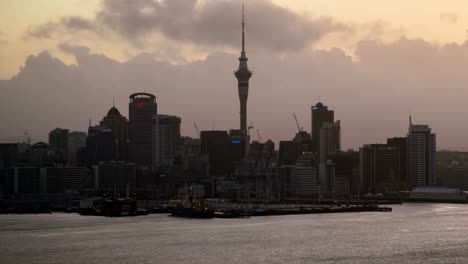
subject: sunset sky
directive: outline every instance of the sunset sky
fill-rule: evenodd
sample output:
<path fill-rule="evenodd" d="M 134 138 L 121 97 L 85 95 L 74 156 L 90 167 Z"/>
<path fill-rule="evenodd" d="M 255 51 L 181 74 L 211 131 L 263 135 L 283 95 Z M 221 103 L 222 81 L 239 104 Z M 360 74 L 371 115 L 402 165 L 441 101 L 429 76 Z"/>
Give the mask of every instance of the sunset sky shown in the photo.
<path fill-rule="evenodd" d="M 254 71 L 248 105 L 249 118 L 267 138 L 288 140 L 294 136 L 295 126 L 291 113 L 296 112 L 305 128 L 310 131 L 310 106 L 320 100 L 335 110 L 336 119 L 342 119 L 344 148 L 356 148 L 363 144 L 384 142 L 387 137 L 406 135 L 408 115 L 413 114 L 414 122 L 429 124 L 437 135 L 438 148 L 468 150 L 468 143 L 465 139 L 468 132 L 468 73 L 468 47 L 466 43 L 468 24 L 468 0 L 395 0 L 391 1 L 363 0 L 344 1 L 340 0 L 245 0 L 246 16 L 247 52 L 250 68 Z M 240 1 L 188 0 L 114 0 L 17 0 L 0 2 L 0 119 L 11 124 L 0 132 L 0 138 L 21 135 L 25 129 L 32 131 L 33 137 L 41 139 L 55 126 L 85 131 L 90 117 L 96 123 L 105 115 L 114 96 L 121 112 L 127 115 L 128 93 L 145 90 L 157 95 L 160 112 L 182 116 L 182 134 L 194 136 L 193 121 L 200 123 L 201 129 L 230 129 L 238 126 L 238 103 L 236 81 L 231 73 L 237 66 L 240 42 Z M 13 110 L 18 114 L 13 117 L 9 115 Z M 217 102 L 209 100 L 216 95 Z"/>

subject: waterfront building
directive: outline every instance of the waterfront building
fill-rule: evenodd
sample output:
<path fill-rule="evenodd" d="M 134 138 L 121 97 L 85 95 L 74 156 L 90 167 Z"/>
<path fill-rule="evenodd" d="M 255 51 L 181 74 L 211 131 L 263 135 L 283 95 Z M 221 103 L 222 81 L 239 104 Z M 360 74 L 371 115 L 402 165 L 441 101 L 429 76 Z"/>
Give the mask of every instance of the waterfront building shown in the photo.
<path fill-rule="evenodd" d="M 17 166 L 18 162 L 18 143 L 1 143 L 0 146 L 0 168 L 4 168 L 13 167 Z"/>
<path fill-rule="evenodd" d="M 88 135 L 86 141 L 86 147 L 87 165 L 91 166 L 103 161 L 109 161 L 114 160 L 114 150 L 115 144 L 111 129 L 106 128 L 99 126 L 90 126 L 88 129 Z"/>
<path fill-rule="evenodd" d="M 154 169 L 156 164 L 157 124 L 157 107 L 156 98 L 154 95 L 147 93 L 135 93 L 130 95 L 129 112 L 129 118 L 128 135 L 129 141 L 128 160 L 135 163 L 138 166 L 143 169 L 150 170 Z"/>
<path fill-rule="evenodd" d="M 319 169 L 317 164 L 315 160 L 315 155 L 312 153 L 303 153 L 297 160 L 295 165 L 290 167 L 290 175 L 286 175 L 290 179 L 284 179 L 288 184 L 285 185 L 285 191 L 288 195 L 290 199 L 296 199 L 301 200 L 306 199 L 315 199 L 319 195 L 326 192 L 326 187 L 320 183 L 319 176 Z"/>
<path fill-rule="evenodd" d="M 68 190 L 81 190 L 83 186 L 84 181 L 88 175 L 88 171 L 86 167 L 46 167 L 41 169 L 41 181 L 44 181 L 46 183 L 41 185 L 42 192 L 49 193 L 63 193 Z"/>
<path fill-rule="evenodd" d="M 108 194 L 120 194 L 122 195 L 127 193 L 127 191 L 130 193 L 134 193 L 136 189 L 136 171 L 135 164 L 122 161 L 114 161 L 110 162 L 101 162 L 97 165 L 93 167 L 94 171 L 94 185 L 95 189 Z"/>
<path fill-rule="evenodd" d="M 369 144 L 360 148 L 360 157 L 361 179 L 362 181 L 361 190 L 368 193 L 373 193 L 387 191 L 386 187 L 391 183 L 399 181 L 401 177 L 399 153 L 398 148 L 390 146 L 386 144 Z"/>
<path fill-rule="evenodd" d="M 55 160 L 57 163 L 61 163 L 66 164 L 66 160 L 68 155 L 68 136 L 69 130 L 67 129 L 56 128 L 50 132 L 49 135 L 49 144 L 50 148 L 54 151 L 55 156 Z"/>
<path fill-rule="evenodd" d="M 326 107 L 322 102 L 318 102 L 317 104 L 311 107 L 311 122 L 312 126 L 311 131 L 313 152 L 317 154 L 320 150 L 320 130 L 323 126 L 324 123 L 334 123 L 334 110 L 329 110 L 327 105 Z"/>
<path fill-rule="evenodd" d="M 411 117 L 410 120 L 409 131 L 407 137 L 408 159 L 408 177 L 409 181 L 412 186 L 423 186 L 436 185 L 436 134 L 431 132 L 429 125 L 416 125 L 411 123 Z"/>
<path fill-rule="evenodd" d="M 209 168 L 209 172 L 211 176 L 217 176 L 226 175 L 231 172 L 233 167 L 234 155 L 239 152 L 236 156 L 240 155 L 240 150 L 239 146 L 240 144 L 236 139 L 231 143 L 231 138 L 227 132 L 228 131 L 217 131 L 201 131 L 200 137 L 201 137 L 200 153 L 203 157 L 205 154 L 208 158 Z"/>
<path fill-rule="evenodd" d="M 176 116 L 164 115 L 158 115 L 158 125 L 157 132 L 158 136 L 157 149 L 157 167 L 170 167 L 174 165 L 174 160 L 181 143 L 180 127 L 181 123 L 181 118 Z"/>
<path fill-rule="evenodd" d="M 68 134 L 68 153 L 67 157 L 68 163 L 71 166 L 76 166 L 78 163 L 78 158 L 77 156 L 79 149 L 86 147 L 86 142 L 87 134 L 84 132 L 73 131 Z"/>
<path fill-rule="evenodd" d="M 327 158 L 332 155 L 337 155 L 341 150 L 341 127 L 339 119 L 337 122 L 331 123 L 325 122 L 320 129 L 319 144 L 319 158 L 320 162 L 326 162 Z"/>
<path fill-rule="evenodd" d="M 128 121 L 126 117 L 122 115 L 118 109 L 114 105 L 108 112 L 106 116 L 101 120 L 100 125 L 101 127 L 110 129 L 113 137 L 114 143 L 114 160 L 127 160 L 128 152 Z"/>

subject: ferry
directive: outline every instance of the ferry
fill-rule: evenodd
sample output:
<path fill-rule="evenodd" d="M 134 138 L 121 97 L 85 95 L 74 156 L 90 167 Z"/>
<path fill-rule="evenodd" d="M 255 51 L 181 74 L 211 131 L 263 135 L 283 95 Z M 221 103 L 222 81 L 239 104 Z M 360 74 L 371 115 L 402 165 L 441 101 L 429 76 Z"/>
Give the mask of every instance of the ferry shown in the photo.
<path fill-rule="evenodd" d="M 179 197 L 176 199 L 170 201 L 168 205 L 168 209 L 172 216 L 184 217 L 193 218 L 214 218 L 214 210 L 210 206 L 206 199 L 199 198 L 195 198 L 192 196 L 188 197 Z"/>

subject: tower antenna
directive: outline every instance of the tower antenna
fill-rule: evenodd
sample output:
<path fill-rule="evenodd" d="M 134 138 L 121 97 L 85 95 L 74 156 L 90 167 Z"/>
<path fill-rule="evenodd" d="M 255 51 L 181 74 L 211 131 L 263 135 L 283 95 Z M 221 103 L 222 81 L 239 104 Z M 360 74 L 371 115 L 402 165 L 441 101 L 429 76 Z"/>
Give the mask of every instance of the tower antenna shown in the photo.
<path fill-rule="evenodd" d="M 244 4 L 242 4 L 242 55 L 245 56 L 245 41 L 244 24 Z"/>

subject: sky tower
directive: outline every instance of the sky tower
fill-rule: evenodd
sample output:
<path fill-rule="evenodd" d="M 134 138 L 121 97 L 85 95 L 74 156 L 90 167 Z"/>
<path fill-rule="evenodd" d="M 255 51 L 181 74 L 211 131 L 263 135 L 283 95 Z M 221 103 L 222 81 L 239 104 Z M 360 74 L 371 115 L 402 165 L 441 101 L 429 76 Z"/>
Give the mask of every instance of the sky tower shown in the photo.
<path fill-rule="evenodd" d="M 248 59 L 245 52 L 245 44 L 244 21 L 244 7 L 242 4 L 242 48 L 241 55 L 239 58 L 239 67 L 234 74 L 238 81 L 238 90 L 240 102 L 240 128 L 241 132 L 245 135 L 247 134 L 247 102 L 249 86 L 249 80 L 253 73 L 248 69 L 247 63 Z"/>

